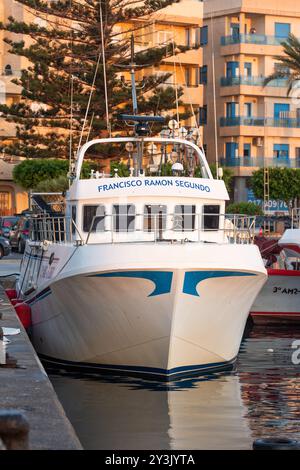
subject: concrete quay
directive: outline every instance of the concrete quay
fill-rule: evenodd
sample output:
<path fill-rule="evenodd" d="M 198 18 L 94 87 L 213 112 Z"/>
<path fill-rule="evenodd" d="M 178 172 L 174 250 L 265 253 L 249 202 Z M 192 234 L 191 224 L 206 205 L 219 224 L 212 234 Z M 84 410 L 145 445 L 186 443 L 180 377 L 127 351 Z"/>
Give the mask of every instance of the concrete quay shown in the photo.
<path fill-rule="evenodd" d="M 0 327 L 20 329 L 20 334 L 6 337 L 10 341 L 7 347 L 7 352 L 11 358 L 17 360 L 17 367 L 0 367 L 0 412 L 7 410 L 14 410 L 22 413 L 29 423 L 29 450 L 81 450 L 82 447 L 59 401 L 44 369 L 29 339 L 25 330 L 19 320 L 4 291 L 5 288 L 12 287 L 14 281 L 0 277 L 0 317 Z M 13 260 L 9 263 L 0 263 L 0 276 L 6 275 L 10 272 L 17 272 L 19 265 L 18 260 Z"/>

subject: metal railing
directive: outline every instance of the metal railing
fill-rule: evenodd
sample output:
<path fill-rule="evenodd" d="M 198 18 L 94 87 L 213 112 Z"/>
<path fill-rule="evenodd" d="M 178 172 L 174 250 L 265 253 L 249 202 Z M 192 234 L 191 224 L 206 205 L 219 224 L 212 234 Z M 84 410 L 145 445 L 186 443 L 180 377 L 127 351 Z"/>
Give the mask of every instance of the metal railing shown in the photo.
<path fill-rule="evenodd" d="M 292 211 L 292 223 L 291 228 L 294 229 L 300 229 L 300 208 L 294 208 Z"/>
<path fill-rule="evenodd" d="M 143 214 L 114 214 L 96 215 L 92 218 L 88 232 L 80 232 L 72 217 L 53 217 L 42 215 L 31 219 L 30 237 L 31 241 L 38 242 L 48 241 L 54 243 L 74 243 L 85 244 L 150 242 L 154 243 L 167 242 L 174 243 L 178 242 L 182 243 L 197 242 L 246 244 L 253 243 L 255 235 L 255 216 L 250 216 L 209 213 L 176 213 L 172 214 L 160 213 L 155 215 Z"/>
<path fill-rule="evenodd" d="M 47 241 L 55 243 L 72 243 L 76 239 L 75 237 L 76 233 L 81 242 L 83 242 L 81 235 L 74 221 L 71 217 L 67 216 L 57 216 L 53 217 L 46 214 L 41 214 L 30 219 L 30 237 L 31 241 L 40 242 Z"/>
<path fill-rule="evenodd" d="M 260 34 L 232 34 L 234 35 L 225 36 L 221 37 L 221 45 L 224 46 L 238 44 L 253 44 L 266 45 L 279 46 L 289 38 L 285 37 L 280 37 L 268 35 Z"/>
<path fill-rule="evenodd" d="M 262 76 L 258 77 L 253 76 L 249 77 L 242 76 L 238 76 L 236 77 L 221 77 L 220 82 L 220 83 L 222 87 L 231 86 L 238 86 L 242 85 L 251 86 L 255 86 L 264 87 L 265 77 Z M 269 87 L 287 87 L 287 79 L 276 79 L 270 82 L 265 86 Z"/>
<path fill-rule="evenodd" d="M 300 128 L 300 118 L 278 117 L 280 118 L 258 117 L 249 117 L 237 116 L 233 117 L 220 117 L 220 127 L 248 126 L 273 127 L 294 128 Z"/>
<path fill-rule="evenodd" d="M 300 168 L 300 158 L 287 158 L 265 157 L 229 157 L 227 158 L 221 158 L 220 162 L 222 166 L 231 167 L 256 167 L 261 168 L 265 166 L 273 168 L 279 167 L 290 168 Z"/>

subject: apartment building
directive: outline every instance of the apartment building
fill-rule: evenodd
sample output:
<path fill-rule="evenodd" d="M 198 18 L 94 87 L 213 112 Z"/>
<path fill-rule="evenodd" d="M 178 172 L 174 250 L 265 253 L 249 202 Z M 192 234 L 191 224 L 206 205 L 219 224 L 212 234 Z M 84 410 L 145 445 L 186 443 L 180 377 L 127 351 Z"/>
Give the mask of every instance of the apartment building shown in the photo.
<path fill-rule="evenodd" d="M 4 150 L 0 156 L 0 215 L 10 215 L 20 212 L 28 207 L 28 197 L 26 192 L 13 182 L 12 172 L 14 167 L 21 160 L 12 157 L 5 154 L 5 146 Z M 20 99 L 21 88 L 12 83 L 12 80 L 20 76 L 20 70 L 26 66 L 24 58 L 9 54 L 9 47 L 3 40 L 4 36 L 14 38 L 14 35 L 0 30 L 0 103 L 10 105 L 19 101 Z M 0 21 L 5 22 L 10 15 L 19 20 L 24 20 L 24 15 L 27 14 L 23 7 L 13 0 L 0 0 Z M 5 119 L 0 116 L 0 138 L 1 144 L 9 143 L 16 135 L 16 126 L 12 123 L 8 123 Z"/>
<path fill-rule="evenodd" d="M 202 48 L 200 47 L 200 35 L 202 23 L 203 11 L 203 5 L 202 1 L 196 0 L 181 0 L 181 1 L 161 10 L 143 21 L 140 19 L 134 24 L 137 29 L 135 33 L 135 51 L 167 44 L 171 42 L 178 46 L 190 46 L 191 50 L 177 54 L 172 57 L 165 59 L 159 68 L 153 67 L 137 73 L 137 80 L 142 79 L 143 75 L 158 75 L 168 73 L 172 74 L 164 86 L 171 86 L 183 89 L 183 94 L 180 99 L 184 104 L 177 109 L 179 110 L 174 109 L 174 118 L 176 118 L 177 110 L 179 114 L 189 112 L 193 115 L 179 124 L 188 127 L 194 127 L 199 125 L 199 114 L 203 107 L 203 87 L 201 83 L 202 79 L 200 74 L 202 61 Z M 133 25 L 122 25 L 123 31 L 130 30 Z M 194 46 L 199 46 L 198 48 L 191 49 Z"/>
<path fill-rule="evenodd" d="M 300 13 L 298 0 L 263 0 L 204 0 L 203 41 L 203 65 L 206 75 L 206 83 L 204 87 L 204 104 L 203 108 L 204 138 L 207 150 L 208 160 L 215 161 L 217 157 L 220 163 L 235 170 L 235 201 L 249 200 L 248 180 L 255 169 L 265 166 L 272 167 L 278 166 L 300 168 L 300 93 L 295 97 L 287 97 L 287 81 L 283 79 L 270 82 L 268 86 L 264 86 L 264 81 L 279 65 L 274 56 L 282 54 L 282 41 L 286 39 L 290 32 L 300 38 Z M 215 116 L 217 123 L 217 132 L 215 132 Z M 213 63 L 215 70 L 213 74 Z"/>

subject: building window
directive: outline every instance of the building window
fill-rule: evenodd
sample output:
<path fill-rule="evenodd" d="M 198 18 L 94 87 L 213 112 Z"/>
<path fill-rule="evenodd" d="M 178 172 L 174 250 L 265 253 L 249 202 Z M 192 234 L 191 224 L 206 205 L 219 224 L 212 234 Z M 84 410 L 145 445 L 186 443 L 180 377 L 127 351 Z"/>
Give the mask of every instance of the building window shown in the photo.
<path fill-rule="evenodd" d="M 201 29 L 199 26 L 197 29 L 196 27 L 195 34 L 195 46 L 197 47 L 201 45 Z"/>
<path fill-rule="evenodd" d="M 158 31 L 157 34 L 157 41 L 158 45 L 164 45 L 174 41 L 174 33 L 171 31 Z"/>
<path fill-rule="evenodd" d="M 243 155 L 246 158 L 250 158 L 251 156 L 251 144 L 244 144 Z"/>
<path fill-rule="evenodd" d="M 219 229 L 220 205 L 204 205 L 203 208 L 203 224 L 204 230 L 214 231 Z"/>
<path fill-rule="evenodd" d="M 233 37 L 234 41 L 237 41 L 238 43 L 240 36 L 240 28 L 239 23 L 231 23 L 231 36 Z"/>
<path fill-rule="evenodd" d="M 176 231 L 192 231 L 196 228 L 195 227 L 196 205 L 176 205 L 175 208 L 174 220 L 173 225 L 173 230 Z"/>
<path fill-rule="evenodd" d="M 245 63 L 244 64 L 244 76 L 247 77 L 252 77 L 252 64 L 251 62 L 247 62 Z"/>
<path fill-rule="evenodd" d="M 274 144 L 274 149 L 273 154 L 275 159 L 289 159 L 289 145 L 287 144 Z"/>
<path fill-rule="evenodd" d="M 275 23 L 275 37 L 282 40 L 287 39 L 291 31 L 291 25 L 288 23 Z"/>
<path fill-rule="evenodd" d="M 167 210 L 167 206 L 163 205 L 144 205 L 144 231 L 149 232 L 155 232 L 159 230 L 166 230 Z"/>
<path fill-rule="evenodd" d="M 186 86 L 191 86 L 191 72 L 190 68 L 186 67 L 188 68 L 185 68 L 185 82 Z"/>
<path fill-rule="evenodd" d="M 244 103 L 245 114 L 245 118 L 246 117 L 250 118 L 252 115 L 252 103 Z"/>
<path fill-rule="evenodd" d="M 284 118 L 289 116 L 290 106 L 289 104 L 279 103 L 275 103 L 274 106 L 274 117 L 275 119 Z"/>
<path fill-rule="evenodd" d="M 207 65 L 203 65 L 205 66 L 199 68 L 200 75 L 199 76 L 199 84 L 207 84 L 207 79 L 208 69 Z"/>
<path fill-rule="evenodd" d="M 105 231 L 105 207 L 102 205 L 85 205 L 83 208 L 83 232 L 101 232 Z M 92 222 L 93 226 L 91 227 Z"/>
<path fill-rule="evenodd" d="M 4 71 L 4 75 L 9 76 L 13 74 L 12 68 L 10 64 L 7 64 L 5 67 Z"/>
<path fill-rule="evenodd" d="M 199 108 L 199 125 L 207 124 L 207 105 L 203 105 L 205 106 Z"/>
<path fill-rule="evenodd" d="M 116 232 L 133 232 L 135 229 L 135 205 L 113 205 L 113 230 Z"/>
<path fill-rule="evenodd" d="M 226 117 L 229 118 L 235 118 L 237 114 L 237 103 L 233 102 L 230 102 L 226 103 Z"/>
<path fill-rule="evenodd" d="M 238 143 L 234 142 L 227 142 L 226 145 L 226 159 L 228 160 L 232 160 L 238 157 Z"/>
<path fill-rule="evenodd" d="M 231 61 L 226 63 L 226 77 L 229 78 L 234 78 L 238 77 L 239 73 L 239 62 L 233 61 Z"/>
<path fill-rule="evenodd" d="M 204 27 L 200 28 L 200 44 L 201 46 L 209 44 L 208 43 L 208 26 L 202 26 Z"/>
<path fill-rule="evenodd" d="M 188 28 L 186 28 L 185 31 L 185 45 L 189 47 L 191 46 L 191 30 Z"/>

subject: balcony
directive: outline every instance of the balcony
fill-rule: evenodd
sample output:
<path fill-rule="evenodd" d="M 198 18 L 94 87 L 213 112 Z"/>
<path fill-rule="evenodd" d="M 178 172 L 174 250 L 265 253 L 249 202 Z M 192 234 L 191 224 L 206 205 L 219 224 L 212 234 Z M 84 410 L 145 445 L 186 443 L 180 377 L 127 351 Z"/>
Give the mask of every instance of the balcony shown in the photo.
<path fill-rule="evenodd" d="M 257 77 L 249 77 L 240 76 L 236 77 L 222 77 L 220 81 L 220 83 L 222 87 L 236 86 L 245 86 L 264 87 L 264 81 L 266 77 L 261 77 L 263 76 Z M 278 80 L 273 80 L 266 85 L 266 87 L 287 87 L 287 79 L 276 79 Z"/>
<path fill-rule="evenodd" d="M 287 118 L 289 117 L 283 118 L 255 117 L 244 117 L 239 116 L 235 117 L 221 117 L 220 122 L 220 127 L 250 126 L 269 127 L 284 128 L 289 128 L 300 129 L 300 118 Z"/>
<path fill-rule="evenodd" d="M 239 168 L 243 167 L 254 168 L 270 167 L 275 168 L 273 167 L 292 168 L 300 168 L 300 158 L 295 158 L 291 159 L 287 158 L 280 158 L 270 157 L 266 158 L 262 157 L 235 157 L 237 158 L 231 157 L 233 158 L 221 158 L 220 162 L 222 166 L 234 168 L 238 167 Z"/>
<path fill-rule="evenodd" d="M 264 45 L 277 46 L 281 46 L 282 42 L 286 40 L 287 38 L 258 34 L 239 34 L 235 35 L 225 36 L 221 37 L 221 45 L 224 46 L 236 44 L 251 44 Z"/>
<path fill-rule="evenodd" d="M 237 116 L 235 117 L 220 117 L 220 136 L 223 137 L 245 136 L 252 137 L 272 137 L 295 138 L 300 139 L 300 118 L 294 117 L 282 117 L 278 118 L 260 117 L 245 117 Z"/>
<path fill-rule="evenodd" d="M 261 55 L 278 55 L 282 53 L 282 42 L 287 39 L 283 37 L 270 36 L 257 34 L 237 34 L 235 35 L 225 36 L 221 37 L 221 55 L 225 56 L 228 55 L 248 54 Z"/>

